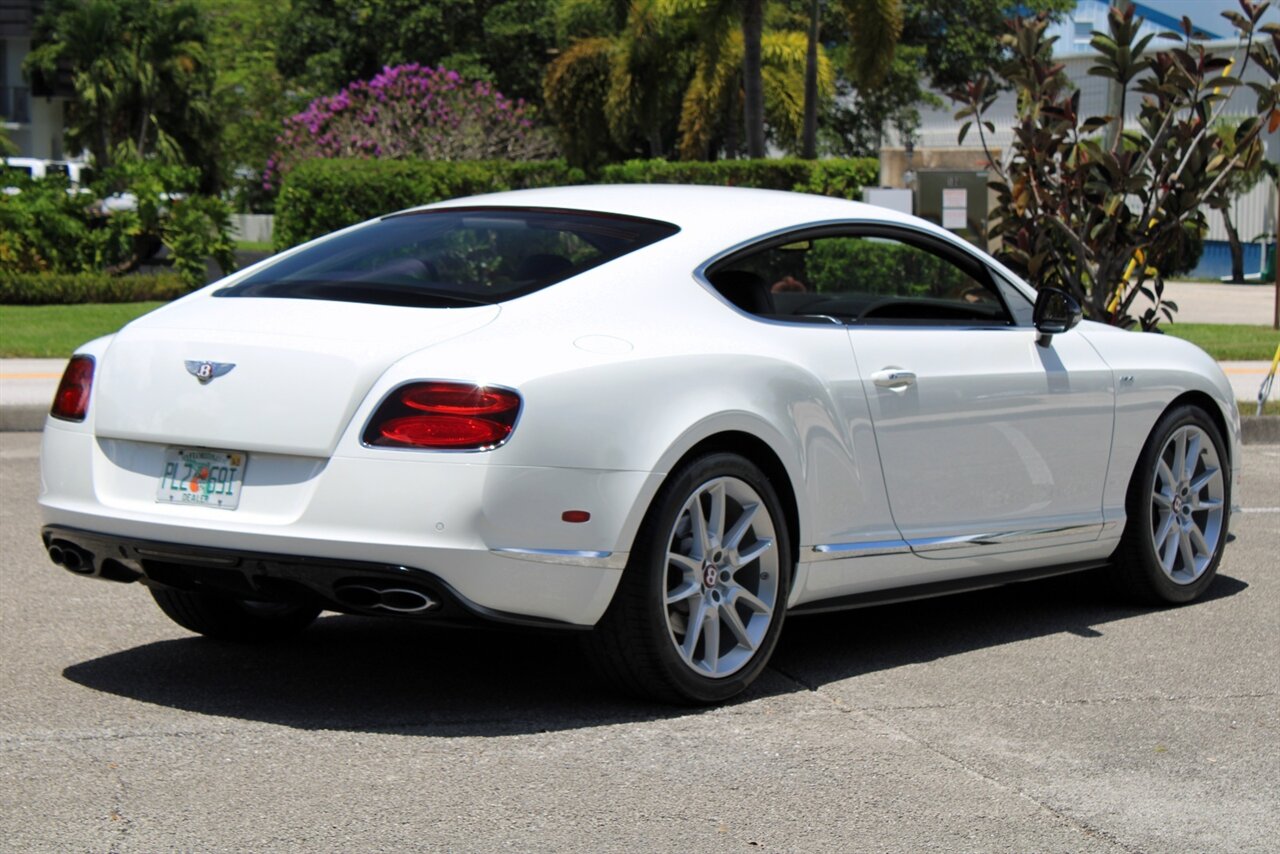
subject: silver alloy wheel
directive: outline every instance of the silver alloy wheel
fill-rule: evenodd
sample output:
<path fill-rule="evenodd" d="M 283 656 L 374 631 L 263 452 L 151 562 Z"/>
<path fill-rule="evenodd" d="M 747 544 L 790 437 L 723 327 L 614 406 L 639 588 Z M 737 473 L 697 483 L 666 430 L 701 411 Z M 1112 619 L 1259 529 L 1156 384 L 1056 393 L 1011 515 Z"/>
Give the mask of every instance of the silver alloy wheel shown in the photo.
<path fill-rule="evenodd" d="M 750 661 L 767 634 L 778 604 L 778 558 L 774 522 L 763 499 L 747 482 L 726 475 L 709 481 L 696 488 L 681 508 L 668 541 L 664 608 L 670 639 L 683 662 L 697 674 L 721 679 L 738 671 Z"/>
<path fill-rule="evenodd" d="M 1209 566 L 1224 534 L 1224 499 L 1225 481 L 1216 447 L 1210 436 L 1198 426 L 1188 425 L 1174 431 L 1159 454 L 1151 491 L 1152 513 L 1151 540 L 1161 569 L 1175 584 L 1186 585 L 1196 581 Z"/>

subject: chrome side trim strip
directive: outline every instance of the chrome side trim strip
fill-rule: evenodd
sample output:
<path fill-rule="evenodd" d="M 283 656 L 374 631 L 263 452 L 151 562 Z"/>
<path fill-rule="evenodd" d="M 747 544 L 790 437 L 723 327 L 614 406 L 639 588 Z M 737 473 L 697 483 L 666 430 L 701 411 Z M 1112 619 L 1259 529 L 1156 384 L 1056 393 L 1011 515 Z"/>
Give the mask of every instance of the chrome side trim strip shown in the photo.
<path fill-rule="evenodd" d="M 503 557 L 564 565 L 583 566 L 611 569 L 623 569 L 630 553 L 587 550 L 536 549 L 514 548 L 493 548 L 489 552 Z"/>
<path fill-rule="evenodd" d="M 1102 530 L 1102 523 L 1088 523 L 1088 524 L 964 535 L 924 538 L 907 541 L 914 551 L 921 552 L 973 546 L 991 546 L 1034 541 L 1066 536 L 1092 534 L 1095 538 Z"/>
<path fill-rule="evenodd" d="M 821 544 L 813 546 L 814 560 L 821 560 L 907 553 L 911 551 L 909 544 L 902 540 L 884 540 L 852 543 Z"/>
<path fill-rule="evenodd" d="M 887 540 L 845 543 L 821 544 L 812 546 L 813 560 L 824 560 L 919 552 L 928 552 L 956 548 L 1004 545 L 1012 543 L 1030 542 L 1064 536 L 1092 534 L 1096 537 L 1104 528 L 1103 523 L 1090 523 L 1081 525 L 923 538 L 907 540 Z"/>

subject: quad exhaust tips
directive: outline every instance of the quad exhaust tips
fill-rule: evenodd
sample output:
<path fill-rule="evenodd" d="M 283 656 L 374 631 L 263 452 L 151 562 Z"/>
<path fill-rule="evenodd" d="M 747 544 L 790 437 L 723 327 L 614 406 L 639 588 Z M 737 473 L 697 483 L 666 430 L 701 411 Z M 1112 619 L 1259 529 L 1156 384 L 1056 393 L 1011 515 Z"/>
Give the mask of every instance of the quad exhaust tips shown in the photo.
<path fill-rule="evenodd" d="M 55 564 L 75 573 L 89 575 L 94 574 L 94 556 L 89 552 L 77 546 L 66 542 L 54 541 L 48 547 L 48 555 Z"/>
<path fill-rule="evenodd" d="M 142 574 L 135 568 L 131 567 L 121 560 L 110 557 L 100 560 L 93 552 L 65 540 L 50 540 L 47 546 L 47 552 L 52 562 L 78 575 L 94 577 L 110 581 L 126 583 L 138 580 Z"/>
<path fill-rule="evenodd" d="M 336 599 L 343 604 L 362 610 L 380 610 L 398 614 L 420 614 L 440 608 L 440 602 L 424 592 L 412 588 L 391 586 L 374 586 L 370 584 L 349 584 L 337 586 L 334 592 Z"/>

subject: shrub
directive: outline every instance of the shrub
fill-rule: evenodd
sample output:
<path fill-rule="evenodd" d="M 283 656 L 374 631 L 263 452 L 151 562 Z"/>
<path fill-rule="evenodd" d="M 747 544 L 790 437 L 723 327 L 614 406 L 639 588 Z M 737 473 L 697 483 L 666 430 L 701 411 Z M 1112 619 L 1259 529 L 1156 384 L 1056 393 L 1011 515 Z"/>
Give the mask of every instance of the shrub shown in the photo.
<path fill-rule="evenodd" d="M 90 268 L 95 251 L 89 235 L 90 206 L 94 196 L 71 193 L 65 176 L 54 176 L 43 179 L 18 178 L 10 174 L 4 179 L 20 192 L 13 194 L 0 194 L 0 269 L 12 272 L 37 272 L 47 270 L 78 270 Z"/>
<path fill-rule="evenodd" d="M 225 273 L 235 269 L 229 210 L 223 200 L 193 194 L 198 176 L 194 170 L 146 161 L 132 161 L 110 168 L 90 190 L 72 190 L 63 176 L 13 180 L 17 193 L 0 196 L 0 268 L 8 272 L 48 272 L 73 273 L 103 270 L 112 274 L 128 273 L 149 262 L 166 247 L 174 267 L 192 288 L 205 283 L 207 258 L 213 257 Z M 109 211 L 99 199 L 115 195 L 119 205 Z"/>
<path fill-rule="evenodd" d="M 872 294 L 910 295 L 923 297 L 947 295 L 969 280 L 956 267 L 938 257 L 895 242 L 883 242 L 861 238 L 830 238 L 816 241 L 808 254 L 806 272 L 814 289 L 819 292 L 839 292 L 852 290 Z M 857 271 L 856 279 L 850 281 L 850 271 Z"/>
<path fill-rule="evenodd" d="M 336 95 L 317 98 L 304 111 L 285 120 L 285 132 L 278 138 L 279 148 L 267 165 L 265 183 L 275 184 L 298 164 L 317 158 L 365 158 L 461 161 L 493 159 L 532 160 L 551 156 L 554 148 L 546 134 L 533 126 L 532 109 L 521 100 L 509 99 L 485 81 L 468 82 L 453 71 L 408 64 L 387 68 L 370 80 L 353 82 Z"/>
<path fill-rule="evenodd" d="M 726 160 L 711 162 L 673 162 L 658 160 L 635 160 L 603 168 L 600 178 L 601 183 L 649 183 L 736 186 L 816 193 L 850 199 L 859 199 L 861 188 L 878 180 L 879 164 L 875 159 L 813 161 L 787 158 L 759 160 Z"/>
<path fill-rule="evenodd" d="M 0 304 L 21 305 L 39 305 L 93 303 L 116 303 L 173 299 L 191 291 L 180 275 L 173 273 L 145 274 L 114 276 L 104 272 L 72 273 L 32 273 L 6 272 L 0 279 Z"/>
<path fill-rule="evenodd" d="M 1163 298 L 1165 277 L 1193 263 L 1209 209 L 1226 207 L 1236 170 L 1248 171 L 1262 166 L 1264 136 L 1280 127 L 1280 28 L 1261 22 L 1268 6 L 1241 0 L 1240 11 L 1223 13 L 1240 32 L 1235 58 L 1212 53 L 1186 18 L 1172 48 L 1147 51 L 1154 35 L 1145 35 L 1134 6 L 1110 9 L 1106 32 L 1094 32 L 1090 41 L 1097 54 L 1089 75 L 1102 78 L 1124 98 L 1141 98 L 1136 122 L 1125 124 L 1123 108 L 1116 116 L 1090 115 L 1081 108 L 1081 93 L 1061 74 L 1049 20 L 1043 13 L 1031 19 L 1016 18 L 1003 41 L 1011 56 L 994 75 L 980 75 L 952 94 L 961 103 L 959 140 L 971 130 L 977 133 L 986 153 L 997 203 L 992 213 L 990 234 L 1002 240 L 1001 258 L 1036 287 L 1052 286 L 1070 291 L 1091 319 L 1152 330 L 1177 307 Z M 1005 85 L 1018 90 L 1010 145 L 998 156 L 990 149 L 991 111 Z M 1228 148 L 1224 136 L 1214 131 L 1228 104 L 1247 94 L 1238 87 L 1251 74 L 1254 114 L 1240 123 Z M 1153 303 L 1138 315 L 1134 306 L 1140 296 Z"/>
<path fill-rule="evenodd" d="M 273 232 L 276 249 L 283 249 L 374 217 L 403 209 L 457 197 L 504 190 L 584 183 L 586 175 L 560 161 L 519 162 L 431 162 L 400 160 L 315 159 L 301 164 L 287 177 L 278 198 Z"/>

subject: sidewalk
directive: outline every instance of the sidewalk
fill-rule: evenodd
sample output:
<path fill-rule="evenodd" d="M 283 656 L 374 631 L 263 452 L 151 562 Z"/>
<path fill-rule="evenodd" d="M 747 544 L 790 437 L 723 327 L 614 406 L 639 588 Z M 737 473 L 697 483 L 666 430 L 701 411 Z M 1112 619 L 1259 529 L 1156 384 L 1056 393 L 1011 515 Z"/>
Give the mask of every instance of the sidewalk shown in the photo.
<path fill-rule="evenodd" d="M 0 359 L 0 431 L 26 431 L 41 430 L 67 359 Z"/>
<path fill-rule="evenodd" d="M 0 431 L 40 431 L 67 360 L 61 359 L 0 359 Z M 1231 361 L 1220 363 L 1231 384 L 1237 400 L 1253 403 L 1270 366 L 1269 361 Z M 1277 381 L 1270 399 L 1280 399 L 1280 381 Z M 1278 441 L 1274 438 L 1264 441 Z"/>
<path fill-rule="evenodd" d="M 1163 298 L 1176 304 L 1178 308 L 1174 315 L 1175 322 L 1271 326 L 1274 318 L 1276 291 L 1274 284 L 1254 285 L 1216 284 L 1172 281 L 1166 282 Z M 1151 303 L 1140 296 L 1131 307 L 1130 314 L 1138 317 Z"/>

